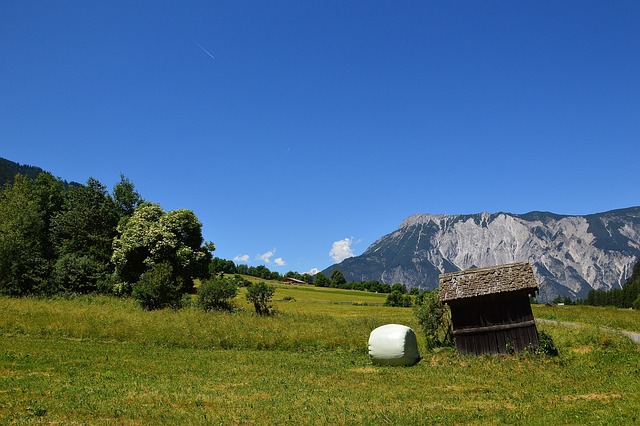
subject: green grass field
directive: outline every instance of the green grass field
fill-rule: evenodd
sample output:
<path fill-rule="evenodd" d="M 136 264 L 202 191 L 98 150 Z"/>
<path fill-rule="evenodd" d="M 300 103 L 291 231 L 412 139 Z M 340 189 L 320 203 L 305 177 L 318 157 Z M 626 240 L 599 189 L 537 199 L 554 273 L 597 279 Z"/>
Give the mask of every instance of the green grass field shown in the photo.
<path fill-rule="evenodd" d="M 640 315 L 635 311 L 581 307 L 534 307 L 535 317 L 593 325 L 576 329 L 540 324 L 554 339 L 561 356 L 550 358 L 527 355 L 470 357 L 457 355 L 451 350 L 428 353 L 421 347 L 422 361 L 412 368 L 372 366 L 367 353 L 368 334 L 376 327 L 388 323 L 402 323 L 419 331 L 410 309 L 382 307 L 385 295 L 301 286 L 277 286 L 275 297 L 276 317 L 258 318 L 240 294 L 236 302 L 241 309 L 236 313 L 202 312 L 194 308 L 145 312 L 132 301 L 107 297 L 85 297 L 49 300 L 0 298 L 0 424 L 378 424 L 630 424 L 640 422 L 640 346 L 623 337 L 597 329 L 599 316 L 608 328 L 640 329 Z M 283 301 L 288 295 L 296 301 Z"/>

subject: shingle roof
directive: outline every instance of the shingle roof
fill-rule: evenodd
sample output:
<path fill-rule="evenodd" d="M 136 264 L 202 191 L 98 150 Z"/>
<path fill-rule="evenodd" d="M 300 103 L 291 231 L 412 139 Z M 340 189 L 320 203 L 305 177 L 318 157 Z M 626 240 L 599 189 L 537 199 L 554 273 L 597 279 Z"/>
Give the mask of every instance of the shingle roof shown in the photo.
<path fill-rule="evenodd" d="M 439 296 L 440 300 L 444 302 L 451 300 L 481 296 L 498 293 L 509 292 L 527 289 L 537 289 L 538 287 L 532 267 L 528 262 L 517 263 L 477 269 L 469 269 L 452 273 L 440 275 L 439 282 L 440 291 Z"/>

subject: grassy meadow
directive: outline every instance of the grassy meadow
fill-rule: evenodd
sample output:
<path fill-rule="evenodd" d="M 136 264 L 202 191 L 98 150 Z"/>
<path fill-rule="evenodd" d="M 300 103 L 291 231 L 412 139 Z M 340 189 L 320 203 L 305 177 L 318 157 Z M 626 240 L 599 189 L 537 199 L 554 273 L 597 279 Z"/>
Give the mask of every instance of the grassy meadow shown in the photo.
<path fill-rule="evenodd" d="M 386 296 L 362 292 L 278 284 L 274 300 L 277 316 L 266 318 L 256 316 L 240 294 L 236 302 L 240 309 L 233 313 L 215 312 L 205 313 L 192 307 L 146 313 L 131 300 L 89 296 L 72 299 L 0 299 L 0 424 L 115 424 L 136 425 L 159 424 L 500 424 L 630 424 L 640 421 L 640 346 L 617 334 L 599 330 L 598 325 L 632 331 L 640 331 L 640 312 L 605 308 L 534 306 L 535 317 L 586 324 L 579 329 L 545 324 L 538 325 L 553 337 L 561 355 L 553 358 L 523 354 L 508 356 L 463 357 L 448 349 L 430 353 L 421 348 L 422 361 L 411 368 L 372 366 L 366 344 L 371 330 L 386 323 L 402 323 L 419 331 L 410 309 L 382 307 Z"/>

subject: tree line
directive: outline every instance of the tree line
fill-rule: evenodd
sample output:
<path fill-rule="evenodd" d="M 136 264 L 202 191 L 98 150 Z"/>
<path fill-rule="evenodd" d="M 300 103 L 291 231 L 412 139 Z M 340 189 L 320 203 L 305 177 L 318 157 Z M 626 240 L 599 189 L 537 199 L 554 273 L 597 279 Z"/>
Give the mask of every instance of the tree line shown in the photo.
<path fill-rule="evenodd" d="M 215 273 L 248 275 L 264 279 L 277 280 L 281 280 L 285 278 L 293 278 L 318 287 L 338 288 L 342 289 L 366 291 L 377 293 L 390 293 L 397 291 L 404 295 L 408 293 L 415 295 L 419 293 L 419 288 L 413 288 L 409 291 L 405 285 L 397 283 L 392 285 L 375 280 L 369 281 L 347 281 L 340 270 L 333 270 L 330 278 L 320 272 L 314 275 L 290 271 L 282 275 L 274 271 L 270 271 L 265 265 L 255 266 L 249 266 L 245 264 L 236 264 L 231 260 L 214 257 L 211 262 L 211 272 Z"/>
<path fill-rule="evenodd" d="M 191 210 L 183 209 L 166 212 L 157 204 L 143 200 L 132 182 L 123 175 L 110 193 L 97 179 L 89 178 L 86 184 L 70 186 L 45 171 L 32 178 L 18 174 L 0 189 L 0 294 L 14 296 L 45 296 L 64 293 L 108 293 L 120 295 L 130 295 L 140 290 L 153 274 L 161 275 L 172 282 L 178 295 L 194 292 L 194 279 L 208 277 L 211 252 L 216 249 L 212 243 L 205 243 L 202 237 L 202 225 Z"/>
<path fill-rule="evenodd" d="M 631 308 L 636 309 L 640 309 L 640 258 L 634 267 L 631 275 L 620 289 L 602 290 L 590 290 L 585 299 L 580 299 L 574 302 L 567 298 L 560 297 L 553 300 L 559 302 L 567 304 L 581 304 L 595 306 L 613 306 L 626 309 Z"/>

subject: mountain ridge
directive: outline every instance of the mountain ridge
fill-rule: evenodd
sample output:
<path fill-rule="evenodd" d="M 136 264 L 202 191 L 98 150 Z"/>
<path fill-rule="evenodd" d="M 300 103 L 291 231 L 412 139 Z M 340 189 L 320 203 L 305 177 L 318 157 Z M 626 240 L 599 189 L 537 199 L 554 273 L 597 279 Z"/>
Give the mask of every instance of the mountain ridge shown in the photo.
<path fill-rule="evenodd" d="M 534 267 L 540 287 L 539 299 L 544 302 L 558 296 L 584 298 L 591 288 L 604 290 L 620 287 L 631 272 L 633 265 L 640 254 L 640 207 L 631 207 L 584 215 L 564 215 L 539 211 L 517 214 L 503 212 L 449 215 L 443 214 L 415 214 L 405 218 L 397 229 L 373 242 L 362 255 L 347 259 L 322 271 L 327 274 L 339 268 L 348 280 L 363 281 L 377 280 L 389 283 L 399 282 L 408 286 L 426 289 L 437 288 L 439 274 L 475 267 L 484 267 L 529 260 Z"/>

